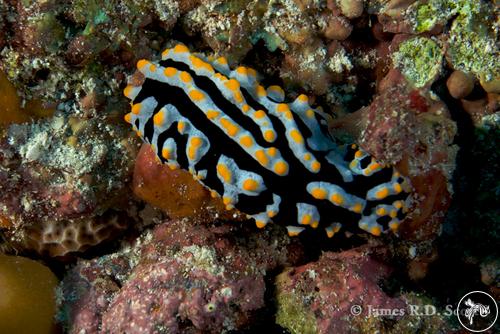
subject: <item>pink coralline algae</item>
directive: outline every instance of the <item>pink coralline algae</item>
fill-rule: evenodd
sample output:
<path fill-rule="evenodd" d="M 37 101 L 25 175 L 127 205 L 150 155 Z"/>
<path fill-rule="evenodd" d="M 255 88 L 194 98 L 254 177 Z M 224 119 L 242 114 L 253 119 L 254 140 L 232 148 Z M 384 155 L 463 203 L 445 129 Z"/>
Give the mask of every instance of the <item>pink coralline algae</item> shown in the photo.
<path fill-rule="evenodd" d="M 356 315 L 351 314 L 351 306 L 356 305 L 367 315 L 368 306 L 383 308 L 399 309 L 404 307 L 405 303 L 400 299 L 388 297 L 378 286 L 378 281 L 388 276 L 390 269 L 379 261 L 375 260 L 365 251 L 356 249 L 337 254 L 333 253 L 324 253 L 317 262 L 311 263 L 285 271 L 277 277 L 277 293 L 278 311 L 277 320 L 282 326 L 291 329 L 293 333 L 309 332 L 314 333 L 344 333 L 353 328 L 359 328 L 360 324 L 356 320 Z"/>
<path fill-rule="evenodd" d="M 393 270 L 380 260 L 388 255 L 383 248 L 361 247 L 338 253 L 326 252 L 315 262 L 286 270 L 276 277 L 277 322 L 294 334 L 317 333 L 399 333 L 404 332 L 413 333 L 419 330 L 426 332 L 436 332 L 437 328 L 446 328 L 442 319 L 437 316 L 419 317 L 409 315 L 409 305 L 421 308 L 423 301 L 416 296 L 410 295 L 390 296 L 381 288 Z M 393 312 L 390 315 L 383 312 Z"/>
<path fill-rule="evenodd" d="M 90 261 L 80 261 L 64 280 L 62 286 L 66 299 L 62 301 L 61 317 L 68 319 L 69 333 L 165 333 L 218 332 L 244 328 L 250 324 L 257 311 L 265 306 L 264 296 L 265 288 L 264 275 L 278 266 L 295 264 L 300 257 L 301 251 L 296 242 L 283 235 L 281 230 L 272 229 L 252 234 L 238 231 L 238 227 L 229 225 L 213 226 L 187 224 L 183 221 L 168 221 L 142 236 L 137 243 L 121 252 Z"/>

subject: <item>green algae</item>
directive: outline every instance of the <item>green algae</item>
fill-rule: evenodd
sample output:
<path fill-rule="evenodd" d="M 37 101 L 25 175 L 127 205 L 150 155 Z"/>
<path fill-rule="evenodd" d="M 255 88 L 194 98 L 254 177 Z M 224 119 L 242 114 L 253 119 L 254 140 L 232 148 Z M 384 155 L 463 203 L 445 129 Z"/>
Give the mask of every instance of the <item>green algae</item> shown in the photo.
<path fill-rule="evenodd" d="M 441 71 L 442 65 L 443 52 L 440 46 L 436 42 L 429 38 L 417 36 L 401 43 L 398 50 L 392 54 L 392 59 L 395 66 L 400 69 L 405 78 L 417 88 L 423 87 L 431 83 L 438 76 Z"/>
<path fill-rule="evenodd" d="M 459 15 L 452 24 L 448 41 L 449 46 L 447 52 L 450 62 L 455 69 L 459 69 L 465 72 L 471 72 L 484 81 L 489 81 L 494 79 L 500 77 L 500 62 L 498 62 L 500 54 L 496 35 L 488 21 L 488 15 L 486 8 L 482 8 L 481 12 L 477 13 L 468 13 L 464 15 Z"/>
<path fill-rule="evenodd" d="M 475 0 L 430 0 L 428 1 L 419 1 L 410 7 L 411 8 L 410 13 L 414 22 L 414 27 L 415 31 L 420 33 L 429 31 L 439 24 L 446 24 L 447 21 L 457 14 L 466 15 L 478 12 L 481 5 L 481 1 Z"/>
<path fill-rule="evenodd" d="M 88 22 L 83 32 L 82 31 L 82 35 L 86 36 L 91 35 L 94 31 L 95 27 L 99 25 L 100 24 L 106 23 L 110 21 L 109 17 L 104 11 L 100 10 L 95 15 L 92 20 Z"/>
<path fill-rule="evenodd" d="M 486 82 L 494 80 L 500 76 L 499 50 L 497 33 L 491 24 L 494 20 L 491 16 L 493 12 L 490 4 L 484 1 L 476 0 L 431 0 L 427 1 L 418 1 L 410 7 L 409 14 L 413 23 L 413 29 L 419 33 L 430 31 L 439 24 L 446 25 L 450 19 L 454 18 L 449 33 L 447 53 L 448 58 L 453 68 L 472 73 L 477 77 Z"/>
<path fill-rule="evenodd" d="M 298 294 L 293 291 L 281 291 L 276 295 L 277 303 L 276 323 L 283 327 L 287 328 L 292 334 L 314 334 L 318 333 L 315 316 L 308 309 L 303 306 L 303 302 L 297 297 Z"/>

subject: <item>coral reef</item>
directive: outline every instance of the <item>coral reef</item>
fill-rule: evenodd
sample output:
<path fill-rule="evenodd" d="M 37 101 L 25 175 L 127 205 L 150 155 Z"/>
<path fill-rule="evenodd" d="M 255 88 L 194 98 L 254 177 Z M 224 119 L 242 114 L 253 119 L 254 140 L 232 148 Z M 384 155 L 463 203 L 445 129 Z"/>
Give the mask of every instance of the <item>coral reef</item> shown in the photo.
<path fill-rule="evenodd" d="M 322 333 L 345 332 L 351 329 L 360 329 L 361 325 L 356 323 L 356 319 L 363 321 L 363 317 L 358 318 L 351 313 L 351 307 L 358 304 L 366 313 L 369 305 L 378 308 L 402 309 L 405 305 L 402 300 L 390 298 L 377 286 L 379 280 L 389 275 L 389 268 L 374 260 L 364 250 L 353 250 L 339 253 L 326 253 L 316 262 L 293 268 L 277 276 L 277 301 L 278 305 L 277 322 L 294 333 Z"/>
<path fill-rule="evenodd" d="M 406 79 L 417 88 L 423 87 L 432 83 L 440 73 L 442 66 L 442 61 L 443 53 L 437 43 L 430 38 L 420 37 L 413 37 L 399 43 L 397 50 L 393 53 L 392 58 L 395 67 L 399 69 Z"/>
<path fill-rule="evenodd" d="M 77 238 L 78 233 L 72 230 L 83 228 L 86 235 L 72 246 L 65 247 L 68 251 L 79 250 L 78 244 L 82 244 L 82 250 L 88 245 L 103 239 L 104 234 L 93 236 L 101 228 L 82 227 L 86 225 L 102 225 L 105 219 L 97 218 L 103 215 L 120 201 L 124 202 L 125 186 L 124 180 L 128 175 L 131 165 L 125 154 L 133 152 L 133 147 L 127 148 L 127 142 L 121 138 L 112 139 L 108 133 L 99 131 L 101 124 L 97 121 L 87 121 L 74 117 L 55 116 L 28 124 L 16 124 L 9 127 L 6 137 L 0 141 L 1 152 L 0 161 L 3 167 L 0 173 L 3 191 L 0 197 L 0 203 L 3 218 L 10 222 L 10 233 L 16 234 L 12 239 L 19 244 L 26 244 L 27 239 L 38 239 L 35 243 L 53 243 L 61 237 L 70 239 Z M 114 219 L 109 219 L 109 227 L 123 226 L 126 222 L 110 223 Z M 51 252 L 52 255 L 65 255 L 65 250 L 60 254 Z M 55 222 L 60 222 L 59 227 L 53 228 Z M 50 234 L 54 235 L 47 238 L 41 236 Z M 35 248 L 43 250 L 43 246 Z M 44 232 L 42 226 L 48 230 Z M 40 231 L 33 234 L 33 230 Z M 95 219 L 101 220 L 98 224 Z M 66 233 L 67 237 L 61 236 Z"/>
<path fill-rule="evenodd" d="M 396 298 L 388 296 L 380 287 L 380 281 L 387 278 L 391 270 L 376 258 L 386 256 L 383 250 L 364 248 L 358 248 L 338 253 L 325 253 L 315 262 L 287 270 L 276 277 L 276 297 L 278 306 L 277 317 L 277 322 L 287 329 L 292 333 L 345 333 L 353 331 L 364 333 L 383 331 L 385 333 L 416 332 L 432 332 L 436 330 L 445 330 L 446 325 L 445 319 L 437 315 L 429 316 L 413 316 L 409 314 L 410 306 L 417 307 L 427 304 L 415 296 L 408 295 Z M 397 310 L 396 314 L 383 314 L 381 310 Z M 388 327 L 387 322 L 391 323 Z"/>
<path fill-rule="evenodd" d="M 350 19 L 355 19 L 363 14 L 363 1 L 328 1 L 326 7 L 323 1 L 295 1 L 291 0 L 267 1 L 254 0 L 247 2 L 233 0 L 226 2 L 209 1 L 196 8 L 180 19 L 190 34 L 200 33 L 205 42 L 219 54 L 227 55 L 230 63 L 237 62 L 255 45 L 261 40 L 270 52 L 283 51 L 285 56 L 280 75 L 286 84 L 295 85 L 300 82 L 302 87 L 310 89 L 316 93 L 325 93 L 328 88 L 327 84 L 330 80 L 343 78 L 352 68 L 352 55 L 348 54 L 343 46 L 333 43 L 336 47 L 330 47 L 331 41 L 344 40 L 349 36 L 353 28 Z M 327 41 L 323 41 L 323 37 L 327 37 Z"/>
<path fill-rule="evenodd" d="M 16 232 L 16 237 L 11 241 L 11 245 L 15 245 L 20 249 L 32 250 L 38 253 L 52 257 L 61 257 L 78 252 L 83 252 L 89 248 L 111 239 L 127 228 L 127 218 L 122 214 L 110 211 L 101 216 L 90 218 L 86 218 L 67 220 L 59 220 L 38 222 L 36 225 L 26 226 Z"/>
<path fill-rule="evenodd" d="M 447 58 L 454 69 L 469 72 L 476 76 L 481 82 L 482 87 L 488 92 L 500 93 L 500 88 L 499 84 L 500 76 L 500 66 L 497 61 L 500 54 L 498 47 L 498 29 L 492 29 L 488 19 L 491 12 L 489 7 L 480 2 L 471 5 L 471 2 L 465 2 L 469 5 L 459 9 L 460 15 L 453 21 L 448 39 Z"/>
<path fill-rule="evenodd" d="M 43 261 L 60 279 L 57 316 L 66 333 L 132 332 L 133 322 L 144 332 L 218 333 L 225 332 L 328 333 L 342 331 L 393 333 L 461 332 L 457 318 L 440 312 L 471 290 L 482 290 L 499 299 L 498 273 L 499 213 L 499 163 L 500 89 L 498 0 L 177 0 L 45 1 L 0 0 L 0 332 L 54 332 L 53 323 L 55 276 L 42 264 L 6 254 L 19 254 Z M 409 212 L 397 235 L 375 237 L 338 231 L 334 239 L 301 236 L 291 239 L 274 223 L 261 231 L 235 210 L 229 210 L 187 173 L 157 164 L 153 152 L 139 142 L 122 118 L 131 109 L 122 92 L 128 82 L 138 88 L 146 78 L 134 73 L 138 59 L 159 60 L 162 50 L 180 44 L 215 59 L 224 56 L 231 68 L 254 68 L 263 86 L 282 86 L 286 102 L 305 94 L 313 107 L 322 106 L 332 138 L 339 146 L 355 142 L 378 161 L 393 165 L 411 179 L 413 197 Z M 410 305 L 435 306 L 441 314 L 428 317 L 405 315 L 370 317 L 366 312 L 370 304 L 405 309 Z M 355 303 L 365 312 L 355 318 L 349 311 Z M 332 213 L 323 215 L 341 223 L 339 216 Z M 2 303 L 6 296 L 16 302 Z"/>
<path fill-rule="evenodd" d="M 216 226 L 194 225 L 182 220 L 167 221 L 141 236 L 135 244 L 124 248 L 121 252 L 90 261 L 81 261 L 68 273 L 61 286 L 61 313 L 59 318 L 65 321 L 69 333 L 78 333 L 83 330 L 94 332 L 159 333 L 166 331 L 170 333 L 183 333 L 197 331 L 219 332 L 246 328 L 264 305 L 265 275 L 279 266 L 296 264 L 302 255 L 298 242 L 291 242 L 279 228 L 273 228 L 263 233 L 238 230 L 238 226 L 224 225 Z"/>
<path fill-rule="evenodd" d="M 453 69 L 473 74 L 481 83 L 484 89 L 489 92 L 498 92 L 498 81 L 500 70 L 497 59 L 499 55 L 498 45 L 498 27 L 489 23 L 494 21 L 495 5 L 487 1 L 447 0 L 419 0 L 413 1 L 393 0 L 384 5 L 382 1 L 372 1 L 369 6 L 368 12 L 378 15 L 379 20 L 383 26 L 383 30 L 394 33 L 413 34 L 425 32 L 440 38 L 444 43 L 446 58 Z M 421 60 L 438 55 L 433 51 L 420 57 L 411 58 L 422 64 Z M 429 42 L 418 45 L 413 49 L 407 51 L 415 53 L 422 48 L 429 48 Z M 452 19 L 449 35 L 439 35 Z M 424 66 L 433 66 L 433 61 Z"/>
<path fill-rule="evenodd" d="M 396 70 L 391 70 L 379 85 L 379 94 L 375 96 L 372 103 L 365 109 L 360 110 L 361 117 L 367 119 L 365 128 L 361 135 L 360 142 L 366 150 L 382 161 L 392 163 L 399 163 L 402 169 L 406 170 L 414 187 L 416 208 L 410 215 L 410 220 L 404 230 L 421 239 L 426 239 L 438 233 L 442 219 L 450 203 L 451 193 L 448 185 L 452 176 L 457 149 L 453 142 L 457 129 L 445 104 L 427 90 L 412 89 L 412 84 L 407 83 L 402 74 Z"/>

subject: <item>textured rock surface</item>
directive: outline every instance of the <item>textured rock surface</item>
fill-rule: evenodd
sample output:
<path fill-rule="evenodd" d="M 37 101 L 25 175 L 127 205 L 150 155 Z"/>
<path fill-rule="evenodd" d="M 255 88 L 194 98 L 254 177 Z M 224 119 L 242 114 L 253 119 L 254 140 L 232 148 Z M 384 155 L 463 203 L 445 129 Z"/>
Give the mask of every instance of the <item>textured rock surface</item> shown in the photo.
<path fill-rule="evenodd" d="M 158 333 L 166 331 L 170 333 L 182 333 L 194 331 L 218 332 L 245 328 L 250 325 L 258 310 L 264 307 L 265 275 L 279 267 L 296 263 L 302 255 L 297 241 L 291 242 L 280 229 L 272 228 L 261 233 L 251 233 L 245 228 L 239 231 L 237 226 L 225 225 L 216 226 L 194 225 L 181 221 L 168 221 L 143 235 L 134 246 L 126 248 L 121 252 L 90 261 L 82 261 L 63 279 L 60 319 L 64 320 L 71 333 L 78 333 L 84 329 L 95 332 Z"/>
<path fill-rule="evenodd" d="M 86 246 L 98 243 L 84 240 L 90 238 L 100 241 L 104 240 L 104 234 L 93 236 L 94 232 L 101 229 L 89 225 L 104 225 L 107 218 L 99 218 L 105 215 L 111 215 L 110 208 L 126 201 L 125 181 L 131 169 L 130 155 L 133 151 L 127 143 L 117 138 L 112 139 L 109 132 L 99 130 L 107 123 L 100 121 L 84 121 L 78 118 L 52 117 L 30 124 L 16 124 L 9 127 L 6 138 L 0 139 L 0 180 L 3 188 L 0 197 L 1 214 L 9 223 L 12 240 L 21 245 L 33 245 L 26 239 L 30 239 L 40 244 L 57 242 L 68 226 L 73 226 L 77 230 L 83 225 L 88 225 L 84 230 L 87 235 L 82 239 L 74 238 L 74 233 L 66 239 L 73 239 L 75 245 L 68 247 L 62 246 L 60 251 L 50 252 L 53 256 L 79 250 L 77 244 L 82 243 L 82 251 Z M 110 219 L 109 229 L 125 225 L 124 221 L 112 224 Z M 56 236 L 48 236 L 48 240 L 39 237 L 52 233 Z M 32 230 L 40 231 L 33 235 Z"/>
<path fill-rule="evenodd" d="M 402 227 L 402 233 L 409 237 L 419 239 L 432 239 L 437 236 L 444 216 L 451 200 L 450 183 L 455 166 L 455 159 L 458 147 L 453 144 L 457 129 L 445 104 L 427 89 L 414 89 L 397 69 L 392 69 L 379 83 L 379 92 L 374 98 L 371 104 L 333 125 L 347 129 L 358 128 L 361 119 L 363 131 L 359 134 L 360 142 L 366 150 L 380 161 L 398 165 L 401 171 L 410 177 L 414 188 L 414 209 L 406 223 Z"/>
<path fill-rule="evenodd" d="M 383 250 L 364 248 L 359 248 L 337 253 L 324 253 L 318 261 L 287 270 L 276 277 L 276 296 L 278 307 L 277 322 L 287 329 L 292 333 L 338 333 L 359 332 L 364 333 L 381 331 L 385 333 L 398 333 L 403 330 L 409 332 L 443 330 L 446 326 L 444 320 L 438 316 L 424 317 L 417 317 L 409 315 L 409 305 L 421 305 L 425 303 L 417 298 L 408 296 L 391 297 L 382 290 L 383 282 L 392 270 L 376 257 L 384 257 Z M 397 314 L 385 315 L 381 313 L 385 310 L 398 310 Z M 387 322 L 392 323 L 388 327 Z"/>

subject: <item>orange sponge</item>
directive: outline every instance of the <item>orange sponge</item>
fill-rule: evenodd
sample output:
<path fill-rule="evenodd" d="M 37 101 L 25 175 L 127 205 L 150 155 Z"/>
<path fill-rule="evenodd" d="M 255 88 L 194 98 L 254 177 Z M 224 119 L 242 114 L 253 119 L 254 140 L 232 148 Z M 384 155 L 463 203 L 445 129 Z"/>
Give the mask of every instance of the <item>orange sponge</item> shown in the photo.
<path fill-rule="evenodd" d="M 45 266 L 33 260 L 18 256 L 9 256 L 0 254 L 0 289 L 1 293 L 0 304 L 0 332 L 21 334 L 26 333 L 35 333 L 44 334 L 55 333 L 54 316 L 56 308 L 55 293 L 55 289 L 58 283 L 56 276 Z"/>

